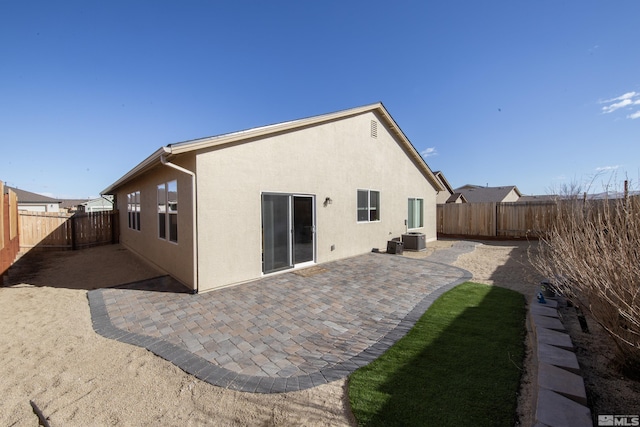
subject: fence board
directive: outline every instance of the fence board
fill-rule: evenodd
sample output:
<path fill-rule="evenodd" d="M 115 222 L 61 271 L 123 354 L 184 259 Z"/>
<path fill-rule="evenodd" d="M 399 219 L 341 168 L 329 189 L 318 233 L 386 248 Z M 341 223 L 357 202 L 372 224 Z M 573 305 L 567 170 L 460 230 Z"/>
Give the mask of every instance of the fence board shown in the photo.
<path fill-rule="evenodd" d="M 445 204 L 437 205 L 438 220 L 437 229 L 438 233 L 446 235 L 459 235 L 478 236 L 495 237 L 496 227 L 496 203 L 470 203 L 452 204 Z"/>
<path fill-rule="evenodd" d="M 17 214 L 17 199 L 15 193 L 10 190 L 6 196 L 4 193 L 4 184 L 0 180 L 0 276 L 5 273 L 8 268 L 12 265 L 19 251 L 19 238 L 17 224 L 18 219 Z"/>
<path fill-rule="evenodd" d="M 20 211 L 21 227 L 21 250 L 25 252 L 37 246 L 40 249 L 71 249 L 71 223 L 68 221 L 72 214 L 23 211 Z"/>
<path fill-rule="evenodd" d="M 20 248 L 24 252 L 35 248 L 45 250 L 74 250 L 92 246 L 116 243 L 118 234 L 117 229 L 117 211 L 110 211 L 69 214 L 20 211 L 21 237 Z"/>
<path fill-rule="evenodd" d="M 558 201 L 494 203 L 445 204 L 437 206 L 437 230 L 439 235 L 448 236 L 482 237 L 493 238 L 537 238 L 551 230 L 559 214 L 559 206 L 564 210 L 570 207 L 575 210 L 587 212 L 589 216 L 596 216 L 604 209 L 615 209 L 616 203 L 620 203 L 620 199 L 595 199 L 588 200 L 573 199 Z M 627 198 L 626 202 L 630 207 L 640 205 L 640 196 L 632 196 Z"/>
<path fill-rule="evenodd" d="M 74 233 L 73 248 L 79 248 L 112 243 L 113 237 L 112 229 L 113 211 L 101 211 L 78 214 L 74 215 L 73 220 L 73 229 Z"/>
<path fill-rule="evenodd" d="M 495 235 L 498 237 L 509 238 L 539 237 L 540 233 L 548 231 L 552 225 L 557 212 L 557 204 L 554 202 L 513 202 L 509 203 L 497 203 L 497 215 L 498 221 Z"/>
<path fill-rule="evenodd" d="M 548 231 L 553 223 L 557 210 L 555 201 L 547 202 L 521 202 L 499 203 L 470 203 L 437 205 L 437 227 L 438 233 L 442 235 L 497 238 L 513 238 L 538 237 L 540 233 Z"/>

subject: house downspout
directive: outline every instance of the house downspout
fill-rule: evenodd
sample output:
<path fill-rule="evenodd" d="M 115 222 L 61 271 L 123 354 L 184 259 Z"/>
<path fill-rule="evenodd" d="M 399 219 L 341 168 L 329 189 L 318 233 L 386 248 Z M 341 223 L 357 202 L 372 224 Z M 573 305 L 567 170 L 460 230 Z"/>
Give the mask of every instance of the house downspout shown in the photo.
<path fill-rule="evenodd" d="M 196 194 L 197 196 L 196 187 L 196 173 L 170 162 L 166 158 L 166 154 L 162 154 L 160 157 L 161 163 L 166 166 L 170 167 L 191 176 L 192 182 L 192 220 L 193 224 L 192 228 L 193 232 L 193 244 L 194 266 L 193 273 L 194 289 L 193 293 L 197 294 L 199 292 L 198 269 L 198 255 L 197 232 L 197 217 Z"/>

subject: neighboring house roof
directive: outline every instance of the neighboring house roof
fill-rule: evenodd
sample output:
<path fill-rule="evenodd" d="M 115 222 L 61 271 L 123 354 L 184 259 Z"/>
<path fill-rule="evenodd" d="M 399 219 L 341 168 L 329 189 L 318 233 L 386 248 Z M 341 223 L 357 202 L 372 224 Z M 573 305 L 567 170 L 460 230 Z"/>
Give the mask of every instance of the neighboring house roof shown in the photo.
<path fill-rule="evenodd" d="M 63 199 L 62 201 L 61 208 L 66 209 L 68 209 L 76 207 L 88 201 L 88 199 Z"/>
<path fill-rule="evenodd" d="M 518 202 L 534 202 L 538 201 L 542 202 L 553 201 L 557 200 L 560 197 L 556 195 L 522 195 L 518 200 Z"/>
<path fill-rule="evenodd" d="M 112 209 L 114 203 L 112 195 L 107 195 L 102 197 L 84 201 L 85 202 L 79 203 L 86 208 L 97 207 L 107 208 Z"/>
<path fill-rule="evenodd" d="M 469 203 L 490 202 L 502 202 L 513 190 L 519 198 L 522 195 L 516 186 L 485 187 L 469 184 L 458 188 L 454 191 L 461 193 Z"/>
<path fill-rule="evenodd" d="M 445 191 L 447 191 L 451 194 L 455 193 L 454 192 L 453 188 L 447 180 L 444 175 L 441 171 L 435 171 L 434 174 L 439 181 L 445 189 Z"/>
<path fill-rule="evenodd" d="M 6 186 L 4 187 L 11 190 L 17 195 L 18 199 L 18 203 L 39 203 L 54 204 L 56 203 L 61 204 L 62 200 L 57 199 L 31 192 L 12 187 Z"/>
<path fill-rule="evenodd" d="M 456 192 L 458 193 L 454 193 L 447 199 L 446 203 L 456 203 L 459 199 L 461 203 L 466 203 L 468 202 L 464 195 L 462 193 Z"/>
<path fill-rule="evenodd" d="M 403 147 L 434 188 L 438 191 L 446 190 L 430 169 L 422 157 L 396 123 L 381 102 L 327 114 L 269 125 L 221 135 L 186 141 L 165 146 L 159 149 L 110 186 L 103 190 L 100 194 L 111 194 L 118 188 L 130 180 L 161 163 L 163 158 L 167 159 L 174 155 L 214 147 L 222 147 L 242 141 L 246 142 L 272 135 L 296 130 L 369 112 L 377 112 L 386 125 L 397 137 Z"/>

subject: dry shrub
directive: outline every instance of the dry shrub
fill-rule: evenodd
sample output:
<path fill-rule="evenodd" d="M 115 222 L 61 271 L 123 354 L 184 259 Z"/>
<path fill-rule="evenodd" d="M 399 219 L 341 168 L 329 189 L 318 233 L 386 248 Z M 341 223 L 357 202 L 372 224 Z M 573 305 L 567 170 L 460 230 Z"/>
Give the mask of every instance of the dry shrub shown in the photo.
<path fill-rule="evenodd" d="M 584 310 L 588 310 L 596 321 L 613 337 L 621 370 L 627 375 L 640 373 L 640 196 L 598 200 L 588 200 L 573 196 L 556 200 L 556 219 L 549 230 L 542 231 L 538 251 L 532 258 L 533 264 L 540 273 L 549 278 L 560 293 L 570 298 Z"/>

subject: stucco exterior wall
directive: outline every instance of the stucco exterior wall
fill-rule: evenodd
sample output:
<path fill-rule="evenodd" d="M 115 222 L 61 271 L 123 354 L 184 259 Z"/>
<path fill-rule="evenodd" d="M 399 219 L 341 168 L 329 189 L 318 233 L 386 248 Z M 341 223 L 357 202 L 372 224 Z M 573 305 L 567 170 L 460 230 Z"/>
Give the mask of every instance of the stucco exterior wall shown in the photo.
<path fill-rule="evenodd" d="M 35 212 L 60 212 L 59 203 L 35 203 L 37 202 L 32 203 L 26 202 L 28 203 L 19 203 L 18 207 L 20 211 L 21 210 Z"/>
<path fill-rule="evenodd" d="M 317 262 L 321 263 L 369 252 L 375 247 L 385 251 L 387 240 L 405 233 L 409 198 L 424 198 L 424 228 L 411 230 L 425 233 L 428 241 L 436 240 L 436 191 L 374 112 L 368 113 L 261 139 L 218 148 L 210 148 L 197 153 L 199 285 L 201 291 L 259 278 L 262 274 L 261 194 L 266 191 L 316 196 L 316 226 Z M 380 191 L 380 222 L 357 223 L 357 189 Z M 377 122 L 377 138 L 371 137 L 371 119 Z M 328 196 L 332 204 L 322 204 Z"/>
<path fill-rule="evenodd" d="M 451 195 L 452 194 L 445 190 L 446 191 L 440 191 L 437 195 L 437 204 L 445 204 Z"/>
<path fill-rule="evenodd" d="M 118 189 L 116 197 L 120 220 L 120 243 L 160 269 L 174 277 L 190 288 L 194 287 L 193 233 L 192 208 L 192 180 L 190 176 L 168 167 L 159 165 L 147 173 Z M 164 183 L 177 179 L 178 193 L 178 242 L 174 243 L 159 238 L 157 190 L 158 184 Z M 140 231 L 129 229 L 128 224 L 127 194 L 140 190 Z M 171 160 L 190 170 L 195 167 L 194 155 Z"/>
<path fill-rule="evenodd" d="M 517 202 L 519 198 L 518 194 L 517 193 L 514 189 L 509 192 L 502 201 L 503 202 Z"/>

